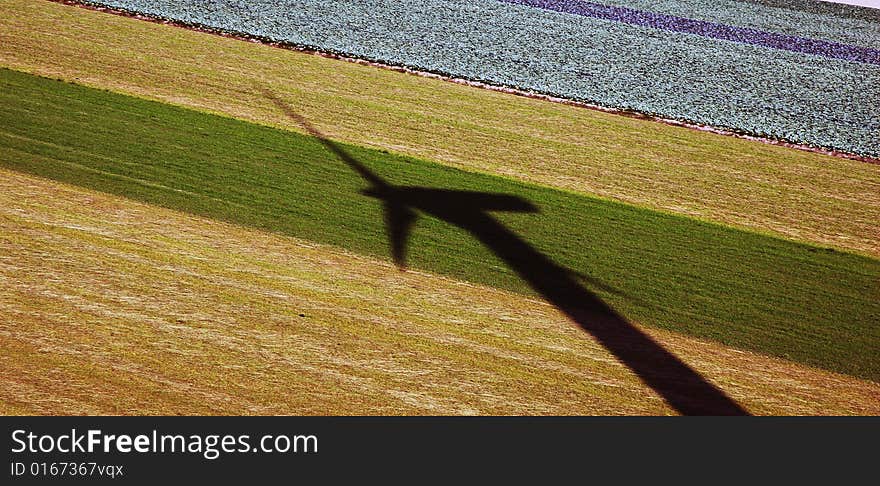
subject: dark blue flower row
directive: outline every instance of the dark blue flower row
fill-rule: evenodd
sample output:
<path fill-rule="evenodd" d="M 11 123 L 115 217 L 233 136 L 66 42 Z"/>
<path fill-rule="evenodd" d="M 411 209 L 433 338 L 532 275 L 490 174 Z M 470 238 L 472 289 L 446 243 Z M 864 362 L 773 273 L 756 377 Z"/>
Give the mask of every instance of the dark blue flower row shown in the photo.
<path fill-rule="evenodd" d="M 633 9 L 578 0 L 498 0 L 507 3 L 523 5 L 566 13 L 621 22 L 625 23 L 731 41 L 850 61 L 880 65 L 880 50 L 790 35 L 685 18 Z"/>

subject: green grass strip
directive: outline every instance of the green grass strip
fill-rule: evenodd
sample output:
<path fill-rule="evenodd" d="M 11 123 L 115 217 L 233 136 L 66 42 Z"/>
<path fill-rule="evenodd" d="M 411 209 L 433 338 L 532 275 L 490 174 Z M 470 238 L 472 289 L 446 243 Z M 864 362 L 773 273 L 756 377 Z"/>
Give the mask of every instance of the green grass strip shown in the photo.
<path fill-rule="evenodd" d="M 390 183 L 509 194 L 524 198 L 539 208 L 539 213 L 495 213 L 498 219 L 557 263 L 587 276 L 585 285 L 631 320 L 880 382 L 880 260 L 802 244 L 594 198 L 463 171 L 415 159 L 349 145 L 339 146 Z M 390 258 L 381 203 L 361 193 L 368 185 L 316 138 L 7 70 L 0 70 L 0 166 L 200 215 L 337 246 L 368 255 Z M 518 276 L 469 234 L 447 223 L 421 215 L 410 238 L 408 262 L 412 267 L 527 294 L 533 292 Z"/>

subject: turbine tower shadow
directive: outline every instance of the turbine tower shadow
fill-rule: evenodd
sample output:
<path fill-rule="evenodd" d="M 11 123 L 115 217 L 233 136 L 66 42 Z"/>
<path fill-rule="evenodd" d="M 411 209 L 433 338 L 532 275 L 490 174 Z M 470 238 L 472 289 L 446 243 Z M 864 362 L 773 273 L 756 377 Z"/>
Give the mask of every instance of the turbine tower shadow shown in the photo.
<path fill-rule="evenodd" d="M 489 211 L 538 212 L 538 208 L 525 199 L 511 195 L 407 186 L 396 186 L 386 182 L 317 130 L 303 117 L 272 93 L 264 90 L 265 94 L 286 114 L 367 181 L 371 186 L 362 193 L 382 201 L 394 261 L 401 269 L 405 268 L 406 240 L 419 211 L 466 230 L 500 258 L 536 291 L 585 331 L 590 334 L 682 415 L 748 415 L 747 411 L 685 363 L 631 323 L 577 281 L 577 275 L 554 262 L 493 217 Z"/>

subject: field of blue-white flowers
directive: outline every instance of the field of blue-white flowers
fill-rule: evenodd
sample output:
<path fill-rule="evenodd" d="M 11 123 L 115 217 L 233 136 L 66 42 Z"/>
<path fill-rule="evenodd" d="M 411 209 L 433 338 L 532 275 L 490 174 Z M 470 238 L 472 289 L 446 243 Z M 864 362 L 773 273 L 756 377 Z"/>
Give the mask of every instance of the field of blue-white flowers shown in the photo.
<path fill-rule="evenodd" d="M 880 152 L 880 22 L 728 0 L 667 0 L 653 3 L 643 0 L 607 0 L 601 4 L 574 0 L 180 0 L 110 0 L 96 3 L 189 23 L 243 33 L 312 48 L 464 78 L 757 135 L 876 157 Z"/>

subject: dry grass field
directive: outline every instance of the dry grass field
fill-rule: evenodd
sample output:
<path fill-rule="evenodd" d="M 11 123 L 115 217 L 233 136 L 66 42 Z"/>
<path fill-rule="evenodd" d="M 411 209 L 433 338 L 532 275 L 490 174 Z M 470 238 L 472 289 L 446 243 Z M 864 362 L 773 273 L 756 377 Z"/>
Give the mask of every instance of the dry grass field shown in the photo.
<path fill-rule="evenodd" d="M 0 169 L 0 309 L 0 414 L 668 414 L 674 411 L 602 347 L 545 302 L 416 271 L 402 273 L 391 264 L 305 241 L 233 226 Z M 754 414 L 880 414 L 880 385 L 657 330 L 644 330 Z"/>
<path fill-rule="evenodd" d="M 419 415 L 670 415 L 684 412 L 630 357 L 651 342 L 749 413 L 759 415 L 880 415 L 878 336 L 880 321 L 880 163 L 853 160 L 484 89 L 41 0 L 0 0 L 0 414 Z M 390 200 L 415 192 L 515 199 L 531 210 L 486 208 L 494 234 L 462 223 L 470 207 L 420 206 L 408 239 L 407 271 L 392 264 Z M 595 301 L 648 338 L 609 345 L 596 324 L 574 316 L 553 290 L 566 284 L 577 290 L 583 310 Z M 538 259 L 552 281 L 541 287 L 527 270 Z M 690 375 L 654 369 L 660 381 L 683 382 Z M 399 192 L 364 191 L 380 176 Z M 489 233 L 516 241 L 508 249 L 489 240 Z"/>

